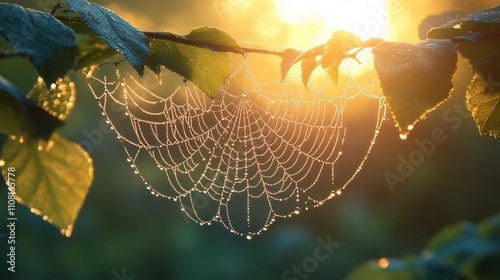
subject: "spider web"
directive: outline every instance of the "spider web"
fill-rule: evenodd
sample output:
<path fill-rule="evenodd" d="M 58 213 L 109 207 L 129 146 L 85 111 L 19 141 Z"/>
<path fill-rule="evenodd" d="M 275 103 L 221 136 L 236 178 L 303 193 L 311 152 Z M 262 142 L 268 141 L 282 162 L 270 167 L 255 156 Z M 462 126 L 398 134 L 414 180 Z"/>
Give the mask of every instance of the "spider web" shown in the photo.
<path fill-rule="evenodd" d="M 331 92 L 331 83 L 325 78 L 322 84 L 309 83 L 306 91 L 300 78 L 288 78 L 281 82 L 259 83 L 250 68 L 246 57 L 236 64 L 230 77 L 212 100 L 191 83 L 164 69 L 161 84 L 153 76 L 138 78 L 126 63 L 103 66 L 94 72 L 87 72 L 87 81 L 103 112 L 128 156 L 127 161 L 153 195 L 177 201 L 183 213 L 201 225 L 218 222 L 233 233 L 250 238 L 265 231 L 278 218 L 286 218 L 323 204 L 327 200 L 340 195 L 361 169 L 374 143 L 386 114 L 385 98 L 373 93 L 375 80 L 364 86 L 358 85 L 349 77 L 347 86 L 339 93 Z M 343 162 L 348 131 L 344 121 L 345 109 L 350 100 L 359 99 L 361 95 L 375 102 L 373 129 L 366 138 L 365 145 L 349 147 L 349 150 L 358 150 L 358 156 Z M 343 169 L 341 178 L 336 177 L 336 167 L 351 166 Z"/>

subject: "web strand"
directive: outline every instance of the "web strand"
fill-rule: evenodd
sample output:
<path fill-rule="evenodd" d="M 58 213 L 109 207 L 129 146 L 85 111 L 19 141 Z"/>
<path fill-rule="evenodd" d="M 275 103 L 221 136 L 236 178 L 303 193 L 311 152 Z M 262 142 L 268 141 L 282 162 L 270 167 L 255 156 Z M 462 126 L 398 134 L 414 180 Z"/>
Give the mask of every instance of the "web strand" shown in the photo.
<path fill-rule="evenodd" d="M 333 95 L 327 91 L 328 80 L 323 85 L 309 84 L 309 93 L 303 86 L 299 78 L 289 78 L 282 82 L 258 83 L 249 68 L 247 61 L 243 61 L 213 100 L 189 82 L 180 80 L 170 73 L 167 89 L 157 90 L 158 84 L 145 85 L 145 81 L 130 74 L 124 69 L 117 68 L 114 74 L 101 73 L 87 76 L 89 85 L 107 120 L 115 131 L 128 156 L 128 162 L 153 195 L 178 201 L 184 214 L 201 225 L 218 222 L 232 232 L 250 238 L 266 230 L 278 218 L 286 218 L 320 205 L 341 193 L 361 169 L 374 143 L 386 114 L 385 99 L 372 93 L 373 83 L 366 86 L 358 86 L 352 81 L 341 95 Z M 335 174 L 335 166 L 343 156 L 343 149 L 348 131 L 344 124 L 344 112 L 348 101 L 363 95 L 378 102 L 377 113 L 373 136 L 369 141 L 365 155 L 359 161 L 352 175 L 342 182 L 338 183 Z"/>

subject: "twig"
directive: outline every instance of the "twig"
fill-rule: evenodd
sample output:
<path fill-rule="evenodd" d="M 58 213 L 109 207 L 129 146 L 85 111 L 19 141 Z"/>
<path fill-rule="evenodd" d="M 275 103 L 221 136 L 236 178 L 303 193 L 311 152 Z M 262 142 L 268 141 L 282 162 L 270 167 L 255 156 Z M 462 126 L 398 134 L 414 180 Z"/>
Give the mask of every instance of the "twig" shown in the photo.
<path fill-rule="evenodd" d="M 57 3 L 53 8 L 50 14 L 53 16 L 55 15 L 58 10 L 62 8 L 62 4 L 61 3 Z"/>
<path fill-rule="evenodd" d="M 20 51 L 0 51 L 0 58 L 7 58 L 19 56 L 26 56 L 26 54 Z"/>

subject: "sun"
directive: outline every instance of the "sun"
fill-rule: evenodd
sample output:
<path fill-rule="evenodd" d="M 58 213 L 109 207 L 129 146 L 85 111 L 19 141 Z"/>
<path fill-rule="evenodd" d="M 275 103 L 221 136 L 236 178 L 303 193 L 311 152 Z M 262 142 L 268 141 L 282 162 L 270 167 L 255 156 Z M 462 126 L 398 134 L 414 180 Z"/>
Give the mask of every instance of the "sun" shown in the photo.
<path fill-rule="evenodd" d="M 290 38 L 289 43 L 298 47 L 309 47 L 315 44 L 324 43 L 331 35 L 333 31 L 341 29 L 347 30 L 357 34 L 364 40 L 369 38 L 378 37 L 386 39 L 390 36 L 390 23 L 391 17 L 390 0 L 350 0 L 346 1 L 324 0 L 313 0 L 309 1 L 299 0 L 274 0 L 277 14 L 279 18 L 289 26 L 290 34 Z"/>
<path fill-rule="evenodd" d="M 304 50 L 325 43 L 336 30 L 346 30 L 359 35 L 362 41 L 372 38 L 381 38 L 385 40 L 390 40 L 392 35 L 391 22 L 391 16 L 395 16 L 401 10 L 396 3 L 400 3 L 393 0 L 312 0 L 308 1 L 300 0 L 274 0 L 274 4 L 277 18 L 287 26 L 285 44 L 291 47 Z M 369 63 L 364 63 L 360 65 L 352 61 L 345 61 L 339 69 L 340 72 L 347 73 L 351 75 L 358 76 L 363 75 L 368 69 Z M 363 52 L 357 55 L 361 61 L 369 62 L 373 59 L 370 53 Z M 299 69 L 295 68 L 290 72 L 294 73 L 298 73 Z M 317 76 L 318 72 L 314 72 L 313 76 Z"/>

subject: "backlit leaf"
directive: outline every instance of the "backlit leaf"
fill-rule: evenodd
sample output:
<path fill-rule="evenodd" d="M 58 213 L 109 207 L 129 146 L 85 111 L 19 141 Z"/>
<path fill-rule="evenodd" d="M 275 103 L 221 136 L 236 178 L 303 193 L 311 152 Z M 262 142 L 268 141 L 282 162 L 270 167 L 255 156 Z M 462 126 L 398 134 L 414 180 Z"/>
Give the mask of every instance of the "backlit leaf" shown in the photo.
<path fill-rule="evenodd" d="M 7 167 L 14 167 L 16 176 L 16 199 L 30 208 L 35 213 L 42 216 L 46 220 L 60 229 L 63 234 L 68 237 L 71 235 L 78 214 L 93 180 L 93 167 L 91 157 L 77 144 L 68 141 L 54 133 L 48 142 L 42 140 L 28 139 L 21 141 L 9 140 L 4 146 L 2 152 L 2 158 L 5 162 L 4 169 L 2 173 L 7 181 Z"/>
<path fill-rule="evenodd" d="M 319 65 L 317 62 L 316 57 L 324 54 L 325 49 L 325 45 L 320 45 L 315 47 L 304 52 L 292 49 L 287 49 L 283 52 L 281 66 L 281 74 L 282 80 L 284 80 L 292 66 L 299 62 L 303 62 L 301 66 L 303 71 L 302 74 L 302 79 L 306 88 L 307 88 L 307 83 L 314 69 Z"/>
<path fill-rule="evenodd" d="M 452 81 L 453 75 L 456 69 L 457 56 L 454 44 L 447 40 L 427 40 L 415 44 L 403 43 L 383 42 L 373 49 L 376 70 L 378 74 L 383 92 L 386 97 L 394 119 L 402 135 L 408 134 L 412 127 L 440 104 L 449 98 L 453 86 Z"/>
<path fill-rule="evenodd" d="M 327 72 L 330 78 L 334 83 L 338 83 L 338 69 L 343 59 L 347 57 L 347 53 L 353 49 L 362 47 L 362 43 L 359 36 L 353 33 L 344 30 L 340 30 L 333 33 L 331 39 L 326 43 L 325 51 L 320 60 L 320 63 Z"/>
<path fill-rule="evenodd" d="M 280 65 L 281 71 L 281 82 L 285 79 L 287 74 L 293 65 L 296 63 L 297 59 L 303 52 L 301 51 L 289 48 L 284 51 L 283 52 L 282 60 Z"/>
<path fill-rule="evenodd" d="M 359 52 L 365 48 L 374 47 L 380 44 L 383 40 L 379 38 L 372 38 L 361 43 L 359 35 L 343 30 L 339 30 L 334 32 L 328 42 L 325 44 L 317 46 L 304 52 L 288 49 L 283 52 L 281 66 L 281 73 L 283 81 L 292 66 L 302 60 L 302 79 L 305 87 L 307 88 L 307 84 L 313 71 L 320 65 L 327 73 L 332 81 L 337 83 L 339 74 L 338 69 L 343 60 L 347 58 L 353 59 L 360 63 L 356 56 Z"/>
<path fill-rule="evenodd" d="M 479 131 L 481 135 L 489 135 L 495 137 L 495 138 L 500 136 L 500 68 L 497 66 L 500 65 L 500 51 L 497 51 L 478 65 L 477 72 L 468 88 L 466 96 L 468 108 L 477 124 Z"/>
<path fill-rule="evenodd" d="M 338 67 L 341 62 L 335 63 L 338 60 L 342 61 L 345 57 L 346 53 L 355 48 L 361 47 L 362 43 L 359 36 L 353 33 L 344 30 L 340 30 L 333 33 L 331 39 L 326 43 L 325 51 L 320 61 L 323 68 L 326 69 L 331 67 L 334 62 Z"/>
<path fill-rule="evenodd" d="M 25 135 L 36 138 L 40 137 L 46 140 L 50 137 L 54 130 L 64 124 L 60 120 L 52 116 L 37 105 L 37 103 L 28 99 L 12 85 L 6 80 L 0 77 L 0 132 L 10 135 L 18 136 Z"/>
<path fill-rule="evenodd" d="M 302 79 L 303 83 L 306 88 L 313 71 L 317 68 L 319 64 L 316 58 L 317 57 L 309 57 L 311 58 L 303 59 L 301 64 L 302 72 Z"/>
<path fill-rule="evenodd" d="M 148 43 L 149 39 L 145 34 L 111 11 L 99 5 L 83 0 L 66 0 L 73 11 L 79 12 L 82 16 L 88 28 L 98 35 L 112 48 L 124 54 L 127 59 L 135 69 L 139 75 L 143 75 L 144 69 L 150 54 Z"/>
<path fill-rule="evenodd" d="M 16 49 L 27 55 L 38 72 L 49 83 L 53 83 L 59 78 L 65 76 L 66 72 L 72 67 L 78 51 L 73 31 L 51 15 L 33 10 L 29 10 L 17 5 L 11 4 L 0 4 L 0 34 Z"/>
<path fill-rule="evenodd" d="M 339 78 L 338 69 L 339 67 L 342 62 L 342 60 L 335 60 L 326 70 L 327 73 L 332 81 L 337 84 L 338 82 L 338 76 Z"/>
<path fill-rule="evenodd" d="M 38 106 L 42 108 L 53 117 L 57 118 L 61 121 L 64 121 L 70 113 L 74 105 L 76 93 L 76 88 L 73 82 L 72 82 L 67 75 L 64 79 L 60 79 L 55 83 L 51 85 L 49 90 L 40 76 L 38 81 L 29 93 L 27 98 L 36 102 Z"/>
<path fill-rule="evenodd" d="M 178 74 L 188 80 L 192 82 L 211 98 L 213 98 L 221 86 L 230 75 L 230 60 L 228 54 L 224 52 L 217 52 L 202 46 L 193 46 L 161 39 L 152 38 L 150 41 L 151 57 L 148 62 L 148 67 L 156 73 L 160 71 L 159 65 L 163 65 L 168 69 Z M 194 30 L 184 37 L 198 40 L 207 36 L 202 34 L 203 32 L 214 33 L 212 29 L 202 28 L 202 31 Z M 199 43 L 206 43 L 203 38 Z"/>
<path fill-rule="evenodd" d="M 227 33 L 217 28 L 213 27 L 201 27 L 193 30 L 187 35 L 185 37 L 190 39 L 203 45 L 211 49 L 212 46 L 216 45 L 220 51 L 221 47 L 223 48 L 227 48 L 227 52 L 228 51 L 236 52 L 243 55 L 244 53 L 234 38 Z"/>

